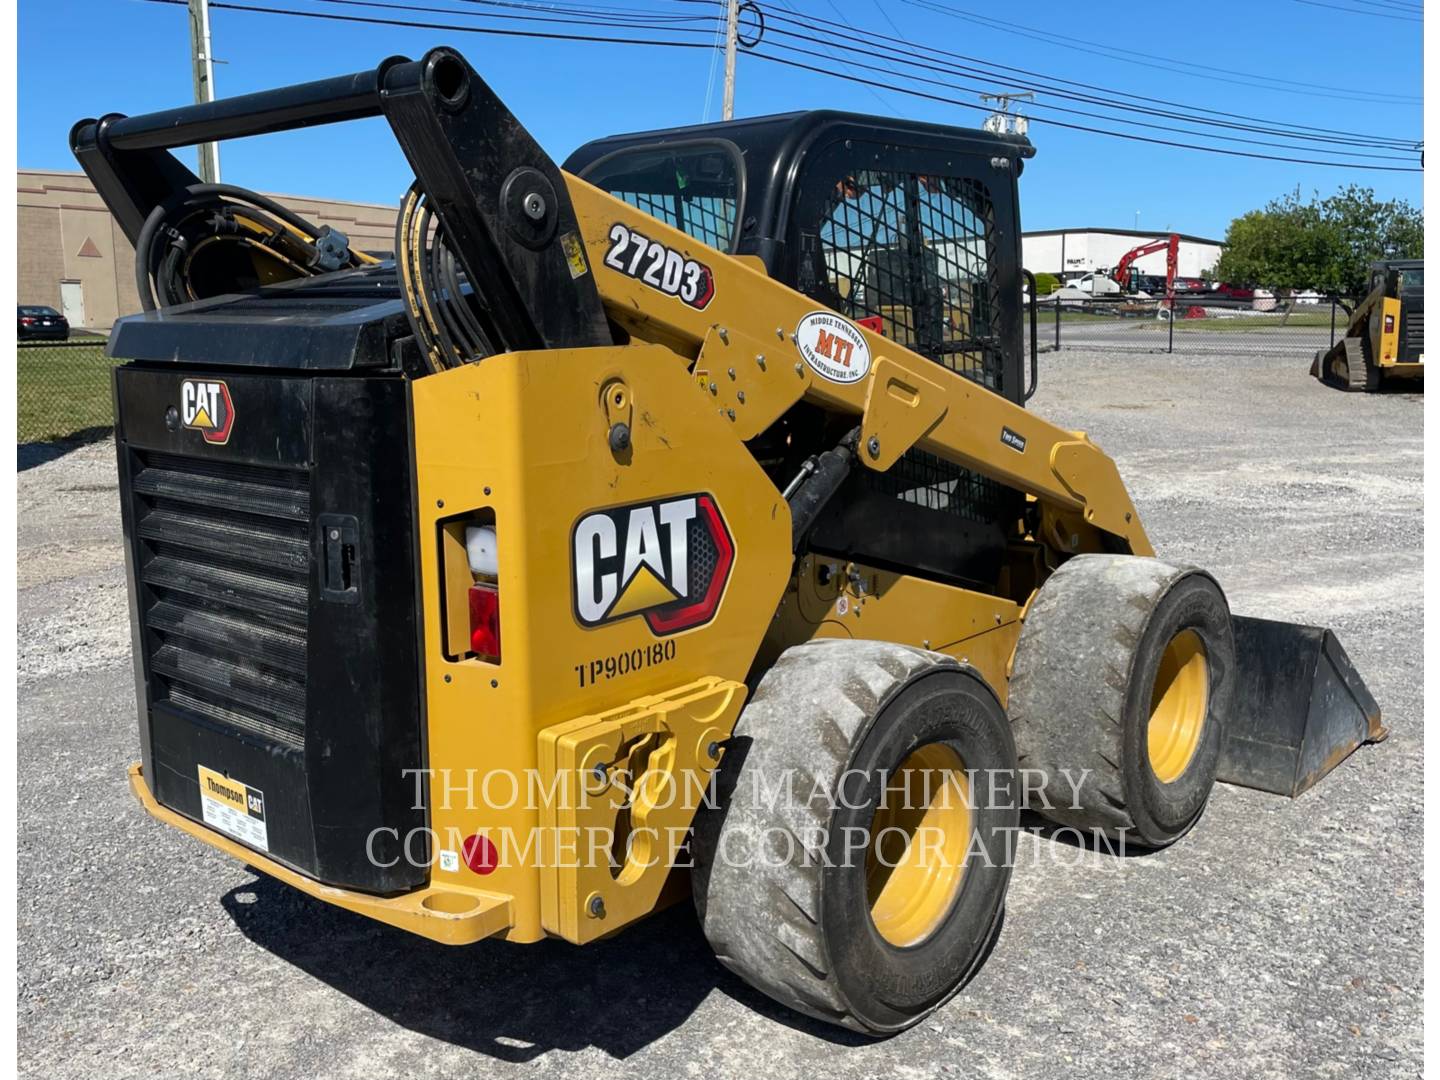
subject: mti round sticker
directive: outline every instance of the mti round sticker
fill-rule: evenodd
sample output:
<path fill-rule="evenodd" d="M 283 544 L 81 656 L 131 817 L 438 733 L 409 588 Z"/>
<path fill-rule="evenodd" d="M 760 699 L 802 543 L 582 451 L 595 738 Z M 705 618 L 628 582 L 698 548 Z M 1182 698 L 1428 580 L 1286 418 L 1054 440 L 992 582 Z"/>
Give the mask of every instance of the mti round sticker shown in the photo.
<path fill-rule="evenodd" d="M 818 311 L 805 315 L 798 324 L 795 333 L 795 343 L 805 362 L 820 376 L 830 381 L 845 384 L 853 383 L 865 377 L 870 368 L 871 361 L 868 346 L 862 333 L 856 326 L 833 312 Z"/>

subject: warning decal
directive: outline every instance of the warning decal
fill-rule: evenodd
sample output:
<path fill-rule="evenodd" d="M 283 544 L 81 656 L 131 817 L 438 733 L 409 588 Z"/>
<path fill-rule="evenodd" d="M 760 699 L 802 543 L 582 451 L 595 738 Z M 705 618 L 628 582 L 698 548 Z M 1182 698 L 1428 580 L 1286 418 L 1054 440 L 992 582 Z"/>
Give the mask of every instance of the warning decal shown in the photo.
<path fill-rule="evenodd" d="M 268 851 L 268 839 L 263 792 L 201 765 L 198 769 L 203 821 L 208 825 L 258 850 Z"/>

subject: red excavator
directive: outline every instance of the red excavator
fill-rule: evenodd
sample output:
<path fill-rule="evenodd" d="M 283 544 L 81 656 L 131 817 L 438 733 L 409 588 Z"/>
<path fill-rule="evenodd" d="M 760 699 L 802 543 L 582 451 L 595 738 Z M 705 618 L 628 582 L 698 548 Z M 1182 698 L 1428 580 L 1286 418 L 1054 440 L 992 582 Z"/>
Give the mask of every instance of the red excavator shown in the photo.
<path fill-rule="evenodd" d="M 1167 251 L 1165 297 L 1173 300 L 1178 262 L 1179 234 L 1171 233 L 1167 238 L 1151 240 L 1132 249 L 1123 255 L 1112 274 L 1113 279 L 1120 285 L 1123 291 L 1130 291 L 1131 266 L 1135 260 L 1143 256 L 1163 249 Z"/>

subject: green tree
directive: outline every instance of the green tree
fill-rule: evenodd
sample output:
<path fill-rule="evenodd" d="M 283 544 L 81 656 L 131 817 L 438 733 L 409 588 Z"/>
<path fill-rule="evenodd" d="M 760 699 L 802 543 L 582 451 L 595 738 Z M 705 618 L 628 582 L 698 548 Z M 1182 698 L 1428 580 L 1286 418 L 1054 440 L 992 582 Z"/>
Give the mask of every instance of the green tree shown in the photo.
<path fill-rule="evenodd" d="M 1266 287 L 1284 295 L 1292 291 L 1310 289 L 1328 293 L 1357 294 L 1365 290 L 1370 262 L 1381 259 L 1420 257 L 1423 247 L 1423 212 L 1403 200 L 1378 201 L 1373 190 L 1351 184 L 1325 198 L 1316 193 L 1306 202 L 1297 190 L 1233 220 L 1226 234 L 1225 249 L 1216 267 L 1216 275 L 1227 282 Z"/>
<path fill-rule="evenodd" d="M 1377 201 L 1372 189 L 1351 184 L 1325 199 L 1321 204 L 1323 218 L 1336 234 L 1343 258 L 1338 275 L 1340 292 L 1354 294 L 1366 292 L 1369 264 L 1379 260 L 1423 257 L 1424 235 L 1423 211 L 1402 200 Z"/>

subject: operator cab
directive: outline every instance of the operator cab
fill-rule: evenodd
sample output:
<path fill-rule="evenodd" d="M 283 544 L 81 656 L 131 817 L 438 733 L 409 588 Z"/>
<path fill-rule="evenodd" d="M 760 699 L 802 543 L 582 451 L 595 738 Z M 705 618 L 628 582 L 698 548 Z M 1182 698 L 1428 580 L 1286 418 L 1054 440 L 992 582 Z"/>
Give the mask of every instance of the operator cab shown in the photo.
<path fill-rule="evenodd" d="M 718 250 L 756 260 L 768 275 L 823 305 L 1022 405 L 1034 388 L 1034 355 L 1027 387 L 1023 328 L 1017 178 L 1034 149 L 1026 138 L 834 111 L 813 111 L 607 137 L 587 144 L 571 155 L 562 168 Z M 1013 488 L 914 448 L 885 473 L 857 469 L 811 530 L 810 546 L 819 553 L 959 584 L 994 586 L 1023 500 Z M 845 431 L 817 429 L 830 421 L 812 406 L 802 404 L 751 447 L 778 482 L 799 467 L 796 448 L 837 442 Z"/>
<path fill-rule="evenodd" d="M 812 111 L 606 137 L 580 147 L 563 168 L 720 251 L 757 258 L 769 275 L 857 322 L 1020 403 L 1025 398 L 1017 178 L 1034 150 L 1027 138 L 835 111 Z"/>

